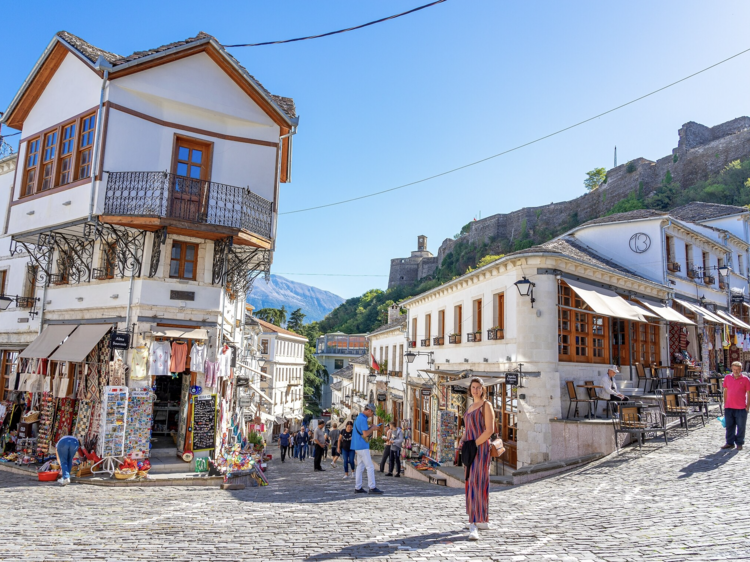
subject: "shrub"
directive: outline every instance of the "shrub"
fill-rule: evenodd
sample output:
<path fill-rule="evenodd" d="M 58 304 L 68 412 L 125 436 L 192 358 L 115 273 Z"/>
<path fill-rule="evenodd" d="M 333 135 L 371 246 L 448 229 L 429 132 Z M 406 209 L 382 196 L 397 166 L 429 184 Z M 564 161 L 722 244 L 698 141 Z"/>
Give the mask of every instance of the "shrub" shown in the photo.
<path fill-rule="evenodd" d="M 679 159 L 679 157 L 677 153 L 676 153 L 674 154 L 673 155 L 673 163 L 677 163 Z"/>
<path fill-rule="evenodd" d="M 636 164 L 632 161 L 631 161 L 627 163 L 625 171 L 629 174 L 635 172 L 637 168 Z"/>
<path fill-rule="evenodd" d="M 384 451 L 385 443 L 384 439 L 381 437 L 372 437 L 369 443 L 370 449 L 376 451 L 380 451 L 380 452 Z"/>

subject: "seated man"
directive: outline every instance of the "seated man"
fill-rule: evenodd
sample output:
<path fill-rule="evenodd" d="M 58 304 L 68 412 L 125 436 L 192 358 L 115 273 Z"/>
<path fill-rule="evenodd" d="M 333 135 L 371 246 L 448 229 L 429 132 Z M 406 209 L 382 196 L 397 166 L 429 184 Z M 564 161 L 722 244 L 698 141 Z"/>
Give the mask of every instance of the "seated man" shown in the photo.
<path fill-rule="evenodd" d="M 628 397 L 619 392 L 615 379 L 616 375 L 620 372 L 616 365 L 612 365 L 608 370 L 606 376 L 603 376 L 599 384 L 602 388 L 598 389 L 598 394 L 601 399 L 612 402 L 629 401 Z M 616 411 L 616 405 L 612 408 Z"/>

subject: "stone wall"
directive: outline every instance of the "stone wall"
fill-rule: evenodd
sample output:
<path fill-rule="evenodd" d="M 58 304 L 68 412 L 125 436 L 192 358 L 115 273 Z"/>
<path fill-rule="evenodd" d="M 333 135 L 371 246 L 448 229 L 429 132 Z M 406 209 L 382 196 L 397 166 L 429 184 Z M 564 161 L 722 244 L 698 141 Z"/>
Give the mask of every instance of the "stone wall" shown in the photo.
<path fill-rule="evenodd" d="M 750 117 L 740 117 L 711 128 L 692 122 L 684 124 L 678 132 L 678 145 L 671 154 L 655 161 L 640 157 L 611 169 L 607 173 L 607 183 L 598 189 L 572 200 L 525 208 L 505 214 L 497 214 L 472 222 L 468 233 L 456 239 L 445 239 L 438 250 L 437 265 L 441 264 L 446 255 L 451 252 L 457 242 L 462 241 L 477 245 L 492 239 L 505 239 L 513 242 L 521 236 L 525 224 L 530 236 L 540 227 L 552 232 L 557 232 L 606 214 L 615 204 L 641 189 L 643 198 L 655 192 L 669 171 L 674 181 L 686 187 L 719 172 L 731 161 L 750 156 Z M 389 284 L 399 284 L 399 279 L 393 275 L 393 259 Z M 417 271 L 417 280 L 430 274 Z"/>

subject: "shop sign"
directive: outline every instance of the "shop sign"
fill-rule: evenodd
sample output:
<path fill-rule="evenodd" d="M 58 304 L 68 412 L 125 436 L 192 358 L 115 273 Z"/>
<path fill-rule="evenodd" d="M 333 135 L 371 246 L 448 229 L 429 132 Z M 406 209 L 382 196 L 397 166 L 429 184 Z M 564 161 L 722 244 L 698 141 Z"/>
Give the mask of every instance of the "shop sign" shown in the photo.
<path fill-rule="evenodd" d="M 468 389 L 466 387 L 460 386 L 452 386 L 451 388 L 453 393 L 456 394 L 466 395 L 468 393 Z"/>
<path fill-rule="evenodd" d="M 505 381 L 506 385 L 514 386 L 518 386 L 519 381 L 519 377 L 518 373 L 506 373 L 505 376 Z"/>
<path fill-rule="evenodd" d="M 386 393 L 378 393 L 377 396 L 377 400 L 380 402 L 386 401 L 387 397 Z"/>
<path fill-rule="evenodd" d="M 111 336 L 110 343 L 111 348 L 114 349 L 125 350 L 129 348 L 130 344 L 130 334 L 127 332 L 113 332 Z"/>
<path fill-rule="evenodd" d="M 432 389 L 428 388 L 423 388 L 420 393 L 421 393 L 422 396 L 431 396 L 432 392 Z"/>
<path fill-rule="evenodd" d="M 731 302 L 734 304 L 743 303 L 744 301 L 744 294 L 732 294 L 731 297 Z"/>

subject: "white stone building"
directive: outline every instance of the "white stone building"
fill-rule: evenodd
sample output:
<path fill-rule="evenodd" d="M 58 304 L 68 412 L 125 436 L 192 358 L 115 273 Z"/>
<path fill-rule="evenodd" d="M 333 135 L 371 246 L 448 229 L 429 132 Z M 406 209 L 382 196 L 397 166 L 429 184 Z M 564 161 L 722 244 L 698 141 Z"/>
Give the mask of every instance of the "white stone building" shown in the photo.
<path fill-rule="evenodd" d="M 704 372 L 716 366 L 718 350 L 705 348 L 705 343 L 726 326 L 739 333 L 750 333 L 744 303 L 738 301 L 731 310 L 729 286 L 747 295 L 748 211 L 742 208 L 696 203 L 666 213 L 636 211 L 594 220 L 548 243 L 509 255 L 400 304 L 408 310 L 409 341 L 417 345 L 431 345 L 436 368 L 421 370 L 432 375 L 432 395 L 419 400 L 421 392 L 410 402 L 410 414 L 414 421 L 414 441 L 447 461 L 453 451 L 441 436 L 452 417 L 460 427 L 467 400 L 458 386 L 444 383 L 480 374 L 491 389 L 491 400 L 496 411 L 497 431 L 506 442 L 505 462 L 514 468 L 613 450 L 611 435 L 558 423 L 568 410 L 568 381 L 581 393 L 578 385 L 601 378 L 612 362 L 621 364 L 621 380 L 626 385 L 637 383 L 634 364 L 675 366 L 670 331 L 689 332 L 687 348 L 702 362 Z M 521 386 L 505 385 L 505 373 L 516 372 L 521 365 Z M 532 295 L 522 296 L 519 285 L 529 287 L 533 283 Z M 698 341 L 704 342 L 704 350 L 696 350 Z M 732 278 L 719 279 L 720 270 Z"/>
<path fill-rule="evenodd" d="M 25 312 L 13 307 L 0 314 L 0 332 L 5 346 L 21 350 L 31 339 L 28 333 L 63 324 L 83 334 L 82 326 L 93 326 L 91 338 L 110 327 L 119 333 L 130 332 L 132 347 L 149 346 L 157 339 L 188 341 L 189 347 L 205 341 L 210 362 L 232 349 L 232 369 L 242 347 L 245 296 L 258 276 L 269 274 L 275 247 L 280 185 L 291 180 L 292 138 L 298 123 L 293 100 L 271 94 L 210 35 L 204 34 L 125 57 L 100 49 L 65 31 L 54 35 L 0 120 L 1 125 L 21 131 L 17 170 L 0 174 L 4 242 L 12 257 L 0 257 L 6 268 L 8 294 L 35 297 L 38 316 L 26 324 L 18 320 Z M 223 424 L 230 419 L 231 386 L 210 382 L 192 365 L 188 384 L 217 395 Z M 167 414 L 163 428 L 187 426 L 184 415 Z M 171 391 L 165 391 L 164 404 L 182 400 Z M 153 380 L 128 381 L 131 386 L 151 387 Z M 132 351 L 127 349 L 124 361 L 129 365 Z"/>
<path fill-rule="evenodd" d="M 293 431 L 304 418 L 303 403 L 303 394 L 304 350 L 307 338 L 257 318 L 253 318 L 249 321 L 258 325 L 260 329 L 258 336 L 258 350 L 263 363 L 260 371 L 266 375 L 261 382 L 261 388 L 271 401 L 266 411 L 272 422 L 272 435 L 276 436 L 286 427 Z"/>

